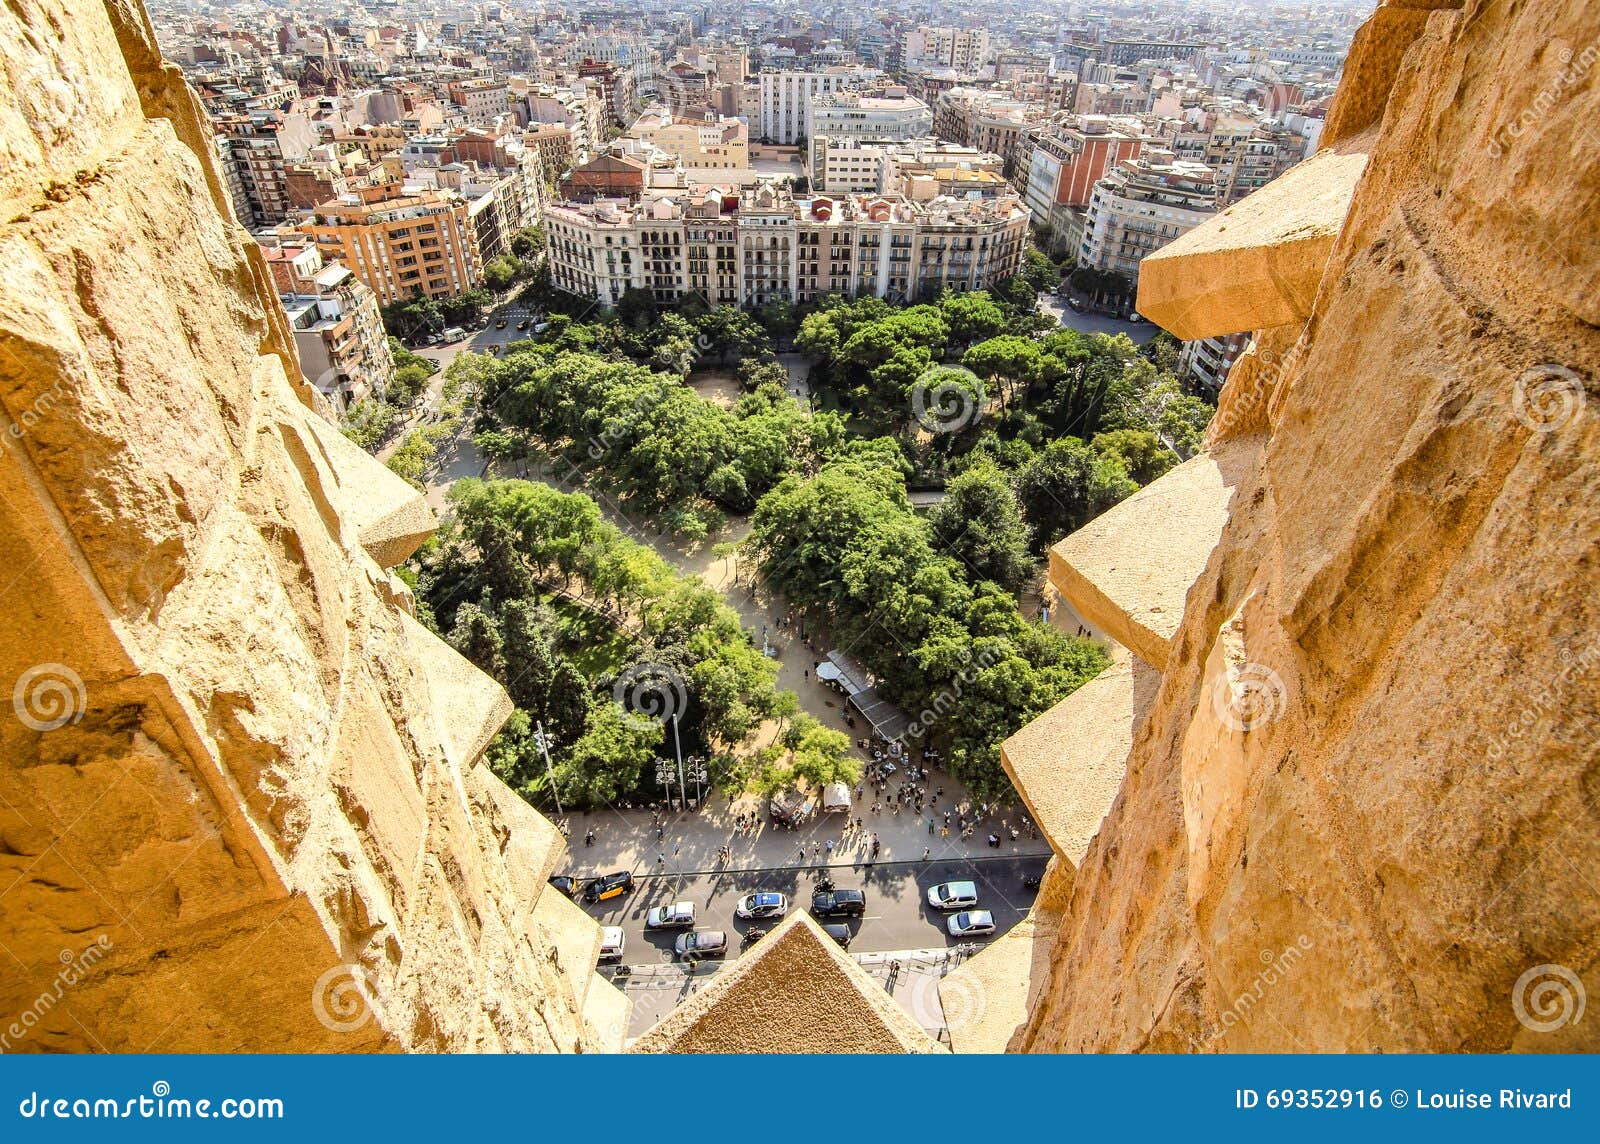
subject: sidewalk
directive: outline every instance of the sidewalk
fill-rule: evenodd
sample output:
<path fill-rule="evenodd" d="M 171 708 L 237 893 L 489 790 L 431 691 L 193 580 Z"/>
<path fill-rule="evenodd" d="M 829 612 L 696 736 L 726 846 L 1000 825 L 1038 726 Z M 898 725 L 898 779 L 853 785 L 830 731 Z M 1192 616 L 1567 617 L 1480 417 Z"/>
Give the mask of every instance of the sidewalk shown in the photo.
<path fill-rule="evenodd" d="M 852 956 L 933 1038 L 947 1044 L 945 1034 L 946 1020 L 938 988 L 939 980 L 965 962 L 967 954 L 955 948 L 866 953 Z M 721 963 L 708 963 L 694 968 L 674 963 L 631 967 L 627 975 L 615 976 L 613 971 L 602 967 L 602 974 L 628 995 L 632 1005 L 627 1041 L 636 1039 L 701 988 L 711 983 L 724 967 Z"/>
<path fill-rule="evenodd" d="M 952 824 L 949 838 L 939 835 L 944 810 L 956 806 L 949 792 L 955 784 L 935 769 L 926 783 L 931 792 L 944 784 L 947 794 L 934 811 L 871 814 L 872 791 L 869 786 L 848 814 L 818 814 L 795 830 L 774 827 L 767 817 L 763 801 L 747 797 L 731 805 L 725 797 L 709 793 L 710 804 L 695 812 L 668 814 L 659 841 L 648 810 L 583 812 L 570 814 L 570 872 L 582 875 L 623 868 L 642 874 L 685 874 L 738 870 L 859 865 L 869 861 L 871 839 L 875 832 L 881 845 L 876 864 L 920 861 L 928 848 L 933 860 L 1050 854 L 1049 844 L 1041 837 L 1032 839 L 1025 828 L 1014 842 L 1008 827 L 1019 824 L 1019 811 L 1000 807 L 980 824 L 972 839 L 963 843 Z M 755 833 L 739 833 L 734 820 L 740 812 L 759 815 Z M 989 847 L 986 840 L 991 829 L 1004 840 L 1000 848 Z M 723 844 L 730 848 L 730 862 L 720 863 L 717 852 Z M 593 845 L 584 844 L 589 829 L 596 831 Z M 864 821 L 860 831 L 854 826 L 857 816 Z M 929 834 L 930 815 L 937 825 Z"/>

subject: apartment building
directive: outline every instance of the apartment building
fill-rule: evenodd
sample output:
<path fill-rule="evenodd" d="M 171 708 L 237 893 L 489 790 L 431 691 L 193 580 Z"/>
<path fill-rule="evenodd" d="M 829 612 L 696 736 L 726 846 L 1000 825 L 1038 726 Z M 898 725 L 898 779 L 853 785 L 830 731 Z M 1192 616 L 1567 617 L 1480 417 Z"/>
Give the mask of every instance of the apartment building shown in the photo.
<path fill-rule="evenodd" d="M 1139 157 L 1148 140 L 1137 120 L 1114 120 L 1103 117 L 1077 117 L 1054 124 L 1034 138 L 1024 185 L 1024 199 L 1045 246 L 1053 253 L 1076 252 L 1082 240 L 1082 216 L 1100 179 L 1118 164 Z"/>
<path fill-rule="evenodd" d="M 836 139 L 850 136 L 886 140 L 901 140 L 925 137 L 932 133 L 934 116 L 925 102 L 909 95 L 904 87 L 886 87 L 875 92 L 847 91 L 820 94 L 811 98 L 806 107 L 804 135 L 811 144 L 821 135 Z M 815 151 L 807 157 L 807 164 L 815 167 Z"/>
<path fill-rule="evenodd" d="M 249 228 L 267 227 L 285 221 L 292 209 L 287 187 L 287 171 L 290 165 L 302 163 L 319 140 L 307 116 L 295 112 L 252 111 L 245 114 L 227 114 L 214 120 L 218 130 L 228 141 L 227 159 L 232 165 L 232 177 L 238 177 L 248 209 L 248 216 L 240 219 Z"/>
<path fill-rule="evenodd" d="M 303 373 L 338 409 L 386 390 L 395 369 L 375 294 L 345 266 L 324 263 L 317 245 L 288 245 L 264 248 L 263 252 L 296 343 Z"/>
<path fill-rule="evenodd" d="M 645 109 L 629 128 L 628 136 L 650 143 L 679 159 L 686 168 L 708 171 L 742 170 L 750 166 L 748 127 L 742 120 L 730 117 L 691 118 L 675 115 L 668 107 L 655 106 Z"/>
<path fill-rule="evenodd" d="M 698 293 L 710 303 L 755 307 L 774 301 L 808 302 L 834 292 L 896 298 L 932 297 L 945 289 L 962 291 L 986 288 L 1015 273 L 1021 264 L 1028 214 L 1015 194 L 971 201 L 940 197 L 921 203 L 899 195 L 793 196 L 785 185 L 767 182 L 741 195 L 721 190 L 689 191 L 650 198 L 633 205 L 624 200 L 552 204 L 544 210 L 552 280 L 559 288 L 614 306 L 629 289 L 648 289 L 664 305 Z"/>
<path fill-rule="evenodd" d="M 934 134 L 940 138 L 1001 156 L 1006 162 L 1006 177 L 1022 181 L 1019 173 L 1027 169 L 1025 146 L 1046 122 L 1047 110 L 1039 104 L 1016 98 L 1004 92 L 956 86 L 940 95 L 934 109 Z"/>
<path fill-rule="evenodd" d="M 1177 375 L 1190 379 L 1215 395 L 1225 382 L 1232 365 L 1249 344 L 1252 334 L 1245 332 L 1182 342 L 1177 365 Z"/>
<path fill-rule="evenodd" d="M 877 139 L 849 136 L 818 135 L 811 140 L 808 150 L 813 191 L 833 193 L 902 193 L 914 198 L 935 197 L 908 190 L 908 180 L 932 179 L 938 194 L 960 196 L 973 192 L 983 195 L 998 193 L 1006 187 L 1003 176 L 1004 163 L 1001 157 L 927 136 L 919 139 Z"/>
<path fill-rule="evenodd" d="M 985 65 L 990 51 L 990 35 L 986 29 L 923 26 L 907 30 L 902 37 L 902 67 L 950 68 L 963 75 L 974 75 Z"/>
<path fill-rule="evenodd" d="M 758 138 L 782 145 L 793 144 L 806 133 L 806 116 L 809 103 L 815 96 L 831 94 L 870 83 L 878 75 L 875 71 L 857 66 L 838 66 L 819 71 L 764 71 L 757 76 L 758 100 Z"/>
<path fill-rule="evenodd" d="M 558 124 L 567 127 L 570 138 L 570 154 L 573 161 L 584 161 L 603 144 L 605 129 L 605 108 L 602 102 L 602 89 L 598 84 L 583 82 L 570 85 L 541 85 L 529 91 L 526 97 L 527 113 L 531 124 Z"/>
<path fill-rule="evenodd" d="M 481 78 L 451 82 L 446 86 L 450 102 L 459 109 L 467 124 L 474 127 L 493 127 L 510 113 L 510 93 L 507 84 L 500 80 Z"/>
<path fill-rule="evenodd" d="M 1140 262 L 1146 255 L 1166 245 L 1218 211 L 1218 194 L 1213 171 L 1203 164 L 1173 158 L 1171 152 L 1148 148 L 1137 158 L 1119 163 L 1096 184 L 1086 211 L 1078 258 L 1080 265 L 1120 274 L 1132 282 L 1136 281 Z"/>
<path fill-rule="evenodd" d="M 314 242 L 325 261 L 344 264 L 377 296 L 380 306 L 420 296 L 446 299 L 478 285 L 483 264 L 469 201 L 455 191 L 405 185 L 397 181 L 361 187 L 352 193 L 320 205 L 311 219 L 295 228 Z"/>
<path fill-rule="evenodd" d="M 556 123 L 539 123 L 526 128 L 523 133 L 524 144 L 538 156 L 543 180 L 546 184 L 554 183 L 574 162 L 573 133 L 567 125 Z"/>

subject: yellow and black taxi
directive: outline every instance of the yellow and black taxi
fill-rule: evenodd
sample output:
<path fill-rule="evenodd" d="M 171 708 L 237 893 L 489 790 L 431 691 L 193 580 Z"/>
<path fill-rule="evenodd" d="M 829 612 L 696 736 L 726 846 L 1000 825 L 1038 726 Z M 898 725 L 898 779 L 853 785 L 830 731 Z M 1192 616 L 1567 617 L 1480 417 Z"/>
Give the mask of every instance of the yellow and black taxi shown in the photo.
<path fill-rule="evenodd" d="M 584 899 L 591 904 L 620 897 L 632 891 L 635 887 L 635 879 L 630 871 L 623 870 L 606 874 L 591 880 L 584 888 Z"/>

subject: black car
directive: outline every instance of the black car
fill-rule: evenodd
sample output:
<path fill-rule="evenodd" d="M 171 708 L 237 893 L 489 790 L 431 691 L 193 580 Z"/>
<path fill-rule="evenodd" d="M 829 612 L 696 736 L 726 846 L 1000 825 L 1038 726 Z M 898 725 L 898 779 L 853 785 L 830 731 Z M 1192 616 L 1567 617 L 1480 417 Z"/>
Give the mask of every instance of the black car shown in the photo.
<path fill-rule="evenodd" d="M 634 879 L 631 872 L 624 870 L 607 874 L 592 880 L 585 886 L 584 897 L 591 904 L 619 897 L 634 890 Z"/>
<path fill-rule="evenodd" d="M 836 923 L 830 923 L 821 926 L 825 933 L 832 938 L 842 947 L 848 949 L 852 938 L 852 933 L 847 925 Z"/>
<path fill-rule="evenodd" d="M 819 890 L 813 895 L 812 910 L 818 917 L 859 917 L 864 915 L 866 907 L 865 891 L 854 889 Z"/>

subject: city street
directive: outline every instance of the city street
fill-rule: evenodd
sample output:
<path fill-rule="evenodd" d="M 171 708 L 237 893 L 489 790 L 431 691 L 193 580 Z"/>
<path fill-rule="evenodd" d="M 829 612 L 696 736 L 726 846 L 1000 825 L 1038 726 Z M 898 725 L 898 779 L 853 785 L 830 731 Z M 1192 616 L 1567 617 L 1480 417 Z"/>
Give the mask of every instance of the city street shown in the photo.
<path fill-rule="evenodd" d="M 1083 333 L 1126 334 L 1135 345 L 1142 345 L 1151 340 L 1159 331 L 1159 327 L 1147 321 L 1129 322 L 1117 317 L 1096 313 L 1080 312 L 1073 309 L 1064 300 L 1053 294 L 1040 294 L 1039 304 L 1041 312 L 1054 316 L 1061 326 Z"/>
<path fill-rule="evenodd" d="M 864 889 L 868 908 L 864 918 L 850 920 L 852 954 L 917 949 L 945 949 L 962 943 L 945 930 L 946 915 L 927 906 L 926 889 L 944 881 L 968 880 L 977 883 L 979 907 L 993 913 L 997 934 L 977 942 L 991 941 L 1020 921 L 1030 907 L 1035 891 L 1023 888 L 1024 878 L 1041 876 L 1048 858 L 1036 856 L 967 860 L 887 863 L 829 869 L 839 889 Z M 777 920 L 752 923 L 734 919 L 734 905 L 744 893 L 775 890 L 789 896 L 791 911 L 809 909 L 812 891 L 821 872 L 813 867 L 639 878 L 635 891 L 619 899 L 584 907 L 603 925 L 622 926 L 626 941 L 623 965 L 673 962 L 673 941 L 683 930 L 645 930 L 644 919 L 649 908 L 687 900 L 697 907 L 696 929 L 722 930 L 730 934 L 729 961 L 740 954 L 739 935 L 753 923 L 768 929 Z"/>

